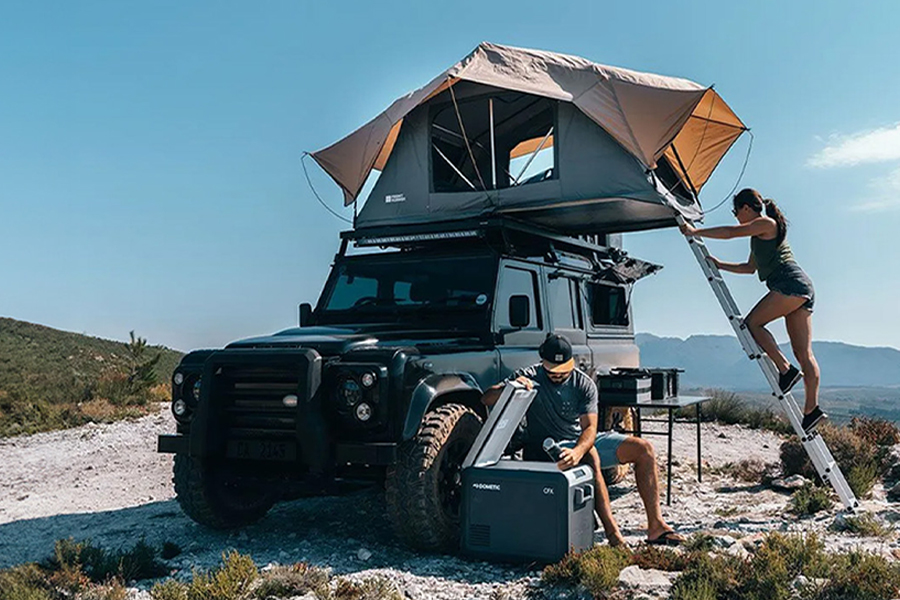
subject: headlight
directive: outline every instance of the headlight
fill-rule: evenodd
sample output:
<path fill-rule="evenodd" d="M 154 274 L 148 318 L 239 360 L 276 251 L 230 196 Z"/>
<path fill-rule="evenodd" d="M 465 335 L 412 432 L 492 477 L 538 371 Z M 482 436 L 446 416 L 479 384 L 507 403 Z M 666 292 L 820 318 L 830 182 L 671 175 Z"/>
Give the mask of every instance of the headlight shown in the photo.
<path fill-rule="evenodd" d="M 201 392 L 201 379 L 197 378 L 199 379 L 193 384 L 192 394 L 195 402 L 199 404 Z"/>
<path fill-rule="evenodd" d="M 179 417 L 183 417 L 187 412 L 188 408 L 186 403 L 183 399 L 179 399 L 174 402 L 172 406 L 172 410 L 175 416 Z"/>
<path fill-rule="evenodd" d="M 356 380 L 348 377 L 343 382 L 340 389 L 340 393 L 345 403 L 349 406 L 356 404 L 362 399 L 362 390 Z"/>
<path fill-rule="evenodd" d="M 357 419 L 364 422 L 369 420 L 372 415 L 372 411 L 370 406 L 366 403 L 360 403 L 356 408 L 355 412 Z"/>
<path fill-rule="evenodd" d="M 360 379 L 360 382 L 364 388 L 371 388 L 375 384 L 376 380 L 376 375 L 370 372 L 365 372 L 367 373 L 363 373 Z"/>
<path fill-rule="evenodd" d="M 184 374 L 180 372 L 178 372 L 174 374 L 173 380 L 176 385 L 180 385 L 183 383 L 184 379 Z"/>

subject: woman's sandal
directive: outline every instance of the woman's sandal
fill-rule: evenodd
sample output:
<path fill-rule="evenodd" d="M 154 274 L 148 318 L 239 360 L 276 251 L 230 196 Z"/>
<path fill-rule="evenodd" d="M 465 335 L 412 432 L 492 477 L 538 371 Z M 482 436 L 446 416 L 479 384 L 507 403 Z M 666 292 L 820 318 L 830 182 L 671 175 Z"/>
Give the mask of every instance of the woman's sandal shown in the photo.
<path fill-rule="evenodd" d="M 673 530 L 667 530 L 654 539 L 646 539 L 645 543 L 649 545 L 654 545 L 677 546 L 682 544 L 685 540 L 684 538 Z"/>

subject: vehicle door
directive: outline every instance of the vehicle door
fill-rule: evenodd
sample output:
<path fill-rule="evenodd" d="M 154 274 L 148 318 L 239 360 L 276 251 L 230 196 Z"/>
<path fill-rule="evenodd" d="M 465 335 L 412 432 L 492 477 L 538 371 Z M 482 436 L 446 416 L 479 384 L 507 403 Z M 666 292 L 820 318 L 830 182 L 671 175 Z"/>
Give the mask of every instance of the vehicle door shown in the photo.
<path fill-rule="evenodd" d="M 540 361 L 537 350 L 547 334 L 547 320 L 542 300 L 540 266 L 526 262 L 504 259 L 500 264 L 493 320 L 493 332 L 500 334 L 498 343 L 500 366 L 500 377 L 505 378 L 518 369 L 535 364 Z M 513 328 L 510 320 L 509 299 L 514 296 L 526 296 L 529 301 L 529 317 L 526 327 Z"/>
<path fill-rule="evenodd" d="M 563 335 L 571 342 L 576 366 L 590 375 L 593 375 L 593 359 L 591 350 L 587 342 L 580 290 L 582 275 L 556 266 L 544 266 L 542 269 L 546 292 L 546 300 L 550 329 L 554 333 Z"/>

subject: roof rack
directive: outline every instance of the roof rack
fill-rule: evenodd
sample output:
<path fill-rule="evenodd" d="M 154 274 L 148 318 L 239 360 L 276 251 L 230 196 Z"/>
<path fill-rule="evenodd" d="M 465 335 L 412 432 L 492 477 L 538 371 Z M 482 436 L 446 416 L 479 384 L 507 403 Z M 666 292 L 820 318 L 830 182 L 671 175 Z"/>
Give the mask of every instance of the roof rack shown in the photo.
<path fill-rule="evenodd" d="M 572 236 L 507 217 L 492 216 L 481 218 L 397 226 L 371 227 L 346 231 L 341 233 L 342 240 L 351 241 L 358 247 L 379 247 L 414 248 L 441 242 L 454 242 L 482 240 L 499 236 L 508 245 L 521 247 L 529 242 L 543 242 L 543 246 L 551 243 L 556 250 L 572 252 L 581 255 L 597 253 L 606 258 L 614 258 L 624 254 L 609 234 Z"/>
<path fill-rule="evenodd" d="M 503 216 L 492 216 L 482 218 L 399 226 L 372 227 L 341 232 L 342 241 L 339 256 L 344 255 L 350 242 L 359 247 L 397 248 L 402 251 L 436 249 L 452 245 L 454 250 L 458 250 L 461 244 L 468 244 L 494 247 L 507 254 L 524 257 L 542 256 L 555 263 L 559 263 L 563 254 L 575 255 L 589 261 L 596 276 L 624 283 L 631 283 L 662 268 L 658 265 L 629 257 L 622 248 L 620 234 L 604 234 L 572 236 Z"/>

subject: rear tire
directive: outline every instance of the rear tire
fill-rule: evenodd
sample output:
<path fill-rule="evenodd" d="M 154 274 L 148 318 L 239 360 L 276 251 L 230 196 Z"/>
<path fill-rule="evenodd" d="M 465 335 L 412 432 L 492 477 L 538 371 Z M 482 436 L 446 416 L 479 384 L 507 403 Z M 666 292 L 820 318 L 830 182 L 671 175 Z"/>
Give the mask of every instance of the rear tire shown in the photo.
<path fill-rule="evenodd" d="M 250 488 L 245 484 L 230 481 L 225 470 L 212 464 L 207 460 L 176 454 L 174 458 L 174 483 L 177 500 L 182 509 L 191 519 L 200 524 L 215 529 L 232 529 L 255 523 L 264 517 L 274 504 L 276 499 L 274 494 Z"/>
<path fill-rule="evenodd" d="M 400 446 L 396 463 L 387 469 L 386 500 L 389 519 L 397 536 L 408 545 L 419 550 L 444 552 L 458 550 L 460 537 L 461 483 L 461 466 L 481 427 L 481 418 L 467 407 L 459 404 L 447 404 L 427 413 L 415 437 Z"/>

